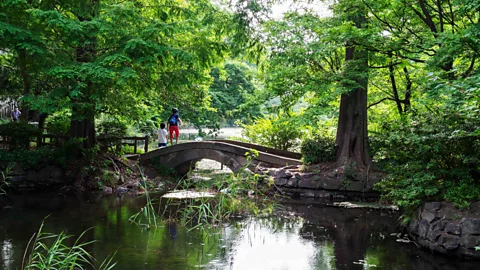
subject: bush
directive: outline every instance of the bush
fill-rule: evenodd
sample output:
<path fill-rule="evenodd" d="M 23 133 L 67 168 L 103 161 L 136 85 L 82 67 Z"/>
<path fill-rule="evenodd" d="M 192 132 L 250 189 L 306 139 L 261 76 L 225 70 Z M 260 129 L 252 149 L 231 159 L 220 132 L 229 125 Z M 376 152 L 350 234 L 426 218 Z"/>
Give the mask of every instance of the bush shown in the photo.
<path fill-rule="evenodd" d="M 8 122 L 10 123 L 0 124 L 0 136 L 8 137 L 9 143 L 9 150 L 25 149 L 29 149 L 29 144 L 31 139 L 36 138 L 41 135 L 41 131 L 36 127 L 27 123 L 23 122 Z"/>
<path fill-rule="evenodd" d="M 54 114 L 47 117 L 45 121 L 46 123 L 46 127 L 49 134 L 60 135 L 64 135 L 68 133 L 70 126 L 71 117 L 71 113 L 64 112 L 60 112 Z"/>
<path fill-rule="evenodd" d="M 389 177 L 384 181 L 377 183 L 376 188 L 382 192 L 384 199 L 391 200 L 400 206 L 413 209 L 419 206 L 423 201 L 434 200 L 447 200 L 460 207 L 467 207 L 471 201 L 480 199 L 480 151 L 480 119 L 473 117 L 466 117 L 454 112 L 449 112 L 439 115 L 420 115 L 397 121 L 384 126 L 385 133 L 375 139 L 372 147 L 376 153 L 374 157 L 383 170 L 389 173 Z"/>
<path fill-rule="evenodd" d="M 304 134 L 304 127 L 298 124 L 291 118 L 285 118 L 281 116 L 273 116 L 271 115 L 264 118 L 257 118 L 252 125 L 243 125 L 243 136 L 247 137 L 250 142 L 256 143 L 264 146 L 271 147 L 276 149 L 293 151 L 298 149 L 301 139 Z"/>
<path fill-rule="evenodd" d="M 335 161 L 336 157 L 335 139 L 333 137 L 317 135 L 312 138 L 304 140 L 301 146 L 301 152 L 303 156 L 303 162 L 306 164 L 313 164 L 322 162 Z"/>
<path fill-rule="evenodd" d="M 0 163 L 17 163 L 25 169 L 37 169 L 49 165 L 58 165 L 64 167 L 66 166 L 68 160 L 73 160 L 73 155 L 81 150 L 85 159 L 91 159 L 88 154 L 88 150 L 82 150 L 81 145 L 81 141 L 71 139 L 73 140 L 66 141 L 65 145 L 59 148 L 41 147 L 34 150 L 18 149 L 14 151 L 10 151 L 0 150 Z"/>
<path fill-rule="evenodd" d="M 119 138 L 124 137 L 127 135 L 127 131 L 128 127 L 127 124 L 121 121 L 114 119 L 102 119 L 97 125 L 97 129 L 98 133 L 102 136 L 109 137 L 115 137 Z"/>

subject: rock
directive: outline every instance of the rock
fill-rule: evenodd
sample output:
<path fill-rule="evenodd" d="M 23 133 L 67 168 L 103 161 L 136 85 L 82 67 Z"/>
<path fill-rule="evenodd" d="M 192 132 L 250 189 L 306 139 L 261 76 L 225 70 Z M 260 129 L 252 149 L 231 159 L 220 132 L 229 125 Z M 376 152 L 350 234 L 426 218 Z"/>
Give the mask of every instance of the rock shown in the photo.
<path fill-rule="evenodd" d="M 466 248 L 472 249 L 480 245 L 480 238 L 479 236 L 467 235 L 463 234 L 460 238 L 460 245 Z"/>
<path fill-rule="evenodd" d="M 285 185 L 285 187 L 297 187 L 297 179 L 294 177 L 293 177 L 289 179 Z"/>
<path fill-rule="evenodd" d="M 305 188 L 313 189 L 317 189 L 319 185 L 320 176 L 315 174 L 306 174 L 302 175 L 298 182 L 298 187 Z"/>
<path fill-rule="evenodd" d="M 419 228 L 419 223 L 417 219 L 412 219 L 410 222 L 409 226 L 409 230 L 412 235 L 418 236 L 419 234 L 418 230 Z"/>
<path fill-rule="evenodd" d="M 269 169 L 268 174 L 270 176 L 271 176 L 275 177 L 279 170 L 280 169 L 273 168 L 271 169 Z"/>
<path fill-rule="evenodd" d="M 447 223 L 444 230 L 446 233 L 456 235 L 460 235 L 461 233 L 461 228 L 459 224 L 449 223 Z"/>
<path fill-rule="evenodd" d="M 119 194 L 125 193 L 128 192 L 128 189 L 124 187 L 120 187 L 116 189 L 116 193 Z"/>
<path fill-rule="evenodd" d="M 463 221 L 461 228 L 462 232 L 465 234 L 477 235 L 480 234 L 480 219 L 472 218 L 464 218 Z"/>
<path fill-rule="evenodd" d="M 342 181 L 336 179 L 332 179 L 326 178 L 328 179 L 322 179 L 320 182 L 320 187 L 324 189 L 331 190 L 339 190 L 342 186 Z"/>
<path fill-rule="evenodd" d="M 428 202 L 424 204 L 424 209 L 430 211 L 434 212 L 440 209 L 441 207 L 441 203 L 439 202 Z"/>
<path fill-rule="evenodd" d="M 26 181 L 32 182 L 36 182 L 38 178 L 37 179 L 37 175 L 35 171 L 33 170 L 28 170 L 26 176 Z"/>
<path fill-rule="evenodd" d="M 443 231 L 439 230 L 438 226 L 431 226 L 427 234 L 427 238 L 430 242 L 435 243 L 441 234 L 442 232 Z"/>
<path fill-rule="evenodd" d="M 287 184 L 288 180 L 287 178 L 275 178 L 275 180 L 274 181 L 277 186 L 283 186 Z"/>
<path fill-rule="evenodd" d="M 292 173 L 287 170 L 283 169 L 282 169 L 278 171 L 275 176 L 277 178 L 284 178 L 288 179 L 292 177 L 293 176 Z"/>
<path fill-rule="evenodd" d="M 316 195 L 312 192 L 304 192 L 306 193 L 301 193 L 301 196 L 304 197 L 314 198 L 315 196 Z"/>
<path fill-rule="evenodd" d="M 351 182 L 347 185 L 346 185 L 345 189 L 348 191 L 360 191 L 358 192 L 364 191 L 365 187 L 365 183 L 362 181 L 355 181 Z"/>
<path fill-rule="evenodd" d="M 103 193 L 106 194 L 111 194 L 113 193 L 113 189 L 112 188 L 107 186 L 103 186 Z"/>
<path fill-rule="evenodd" d="M 421 215 L 422 220 L 426 220 L 429 224 L 430 223 L 437 219 L 436 212 L 433 212 L 428 210 L 424 210 Z"/>
<path fill-rule="evenodd" d="M 455 249 L 459 247 L 460 239 L 458 236 L 444 234 L 439 238 L 438 243 L 438 244 L 442 245 L 446 250 L 451 250 Z"/>
<path fill-rule="evenodd" d="M 429 222 L 425 220 L 421 220 L 419 223 L 418 232 L 420 238 L 426 239 L 429 227 Z"/>

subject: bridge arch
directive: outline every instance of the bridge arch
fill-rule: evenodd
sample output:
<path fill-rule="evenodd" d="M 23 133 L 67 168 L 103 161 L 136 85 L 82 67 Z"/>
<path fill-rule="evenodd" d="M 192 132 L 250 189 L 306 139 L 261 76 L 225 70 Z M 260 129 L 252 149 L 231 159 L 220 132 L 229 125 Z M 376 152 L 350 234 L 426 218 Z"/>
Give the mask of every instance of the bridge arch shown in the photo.
<path fill-rule="evenodd" d="M 191 149 L 172 153 L 170 153 L 152 162 L 160 162 L 163 164 L 168 164 L 169 167 L 173 168 L 181 175 L 185 175 L 194 167 L 195 163 L 203 159 L 207 159 L 214 160 L 221 163 L 225 166 L 229 168 L 232 172 L 236 172 L 247 164 L 247 160 L 243 157 L 233 156 L 233 157 L 227 153 L 220 151 L 211 149 L 207 149 L 200 151 L 197 149 Z"/>
<path fill-rule="evenodd" d="M 244 154 L 252 149 L 260 148 L 259 154 L 252 163 L 254 165 L 260 164 L 269 167 L 279 167 L 289 165 L 297 165 L 301 164 L 301 160 L 278 155 L 278 153 L 272 154 L 265 152 L 268 148 L 258 146 L 252 144 L 240 145 L 226 141 L 202 141 L 200 142 L 192 142 L 174 145 L 158 149 L 144 154 L 140 156 L 140 162 L 157 162 L 174 169 L 181 175 L 186 175 L 196 162 L 202 159 L 209 159 L 217 161 L 225 165 L 231 170 L 235 172 L 249 164 Z M 272 148 L 272 151 L 279 151 Z"/>

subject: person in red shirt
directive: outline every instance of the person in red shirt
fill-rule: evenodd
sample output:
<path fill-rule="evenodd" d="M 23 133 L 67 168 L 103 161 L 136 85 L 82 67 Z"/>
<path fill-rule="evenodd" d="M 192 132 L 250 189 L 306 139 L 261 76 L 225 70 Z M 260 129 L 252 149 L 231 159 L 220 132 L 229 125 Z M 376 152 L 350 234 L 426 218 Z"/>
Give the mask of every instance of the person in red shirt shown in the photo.
<path fill-rule="evenodd" d="M 178 129 L 179 124 L 182 125 L 183 125 L 183 123 L 180 118 L 178 113 L 178 109 L 176 108 L 172 108 L 172 113 L 169 118 L 167 122 L 170 135 L 170 141 L 172 146 L 173 144 L 173 138 L 175 133 L 176 143 L 177 144 L 178 144 L 179 134 L 180 136 L 179 127 Z"/>

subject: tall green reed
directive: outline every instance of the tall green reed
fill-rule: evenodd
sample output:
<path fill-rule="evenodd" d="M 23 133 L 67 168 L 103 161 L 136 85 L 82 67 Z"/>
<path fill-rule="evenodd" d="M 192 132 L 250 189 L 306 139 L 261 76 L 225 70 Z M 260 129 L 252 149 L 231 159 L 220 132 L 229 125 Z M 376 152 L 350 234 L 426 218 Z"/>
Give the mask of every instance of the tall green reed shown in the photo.
<path fill-rule="evenodd" d="M 7 194 L 5 188 L 7 188 L 9 185 L 8 181 L 10 172 L 12 171 L 15 166 L 15 163 L 9 163 L 5 169 L 4 171 L 1 171 L 0 188 L 0 195 L 5 195 Z"/>
<path fill-rule="evenodd" d="M 82 242 L 81 238 L 85 235 L 88 230 L 84 231 L 74 242 L 72 246 L 68 244 L 73 236 L 69 235 L 64 231 L 58 234 L 43 232 L 44 223 L 43 221 L 38 231 L 33 235 L 28 244 L 23 257 L 21 269 L 24 270 L 63 270 L 84 269 L 91 268 L 99 270 L 111 270 L 116 264 L 113 260 L 114 254 L 108 257 L 97 267 L 95 267 L 95 259 L 85 248 L 95 242 L 94 241 Z"/>
<path fill-rule="evenodd" d="M 180 217 L 180 221 L 185 225 L 193 225 L 192 229 L 204 226 L 214 226 L 235 216 L 250 215 L 271 214 L 278 205 L 273 195 L 267 193 L 270 189 L 271 181 L 266 181 L 257 174 L 253 173 L 248 169 L 251 165 L 254 159 L 258 156 L 258 152 L 253 150 L 246 153 L 248 163 L 236 173 L 225 176 L 218 177 L 213 185 L 206 183 L 197 185 L 197 189 L 214 191 L 218 193 L 214 198 L 202 197 L 194 200 L 186 198 L 183 202 L 184 207 L 179 211 Z M 186 189 L 193 185 L 187 177 L 180 186 Z"/>
<path fill-rule="evenodd" d="M 130 217 L 129 221 L 136 224 L 147 228 L 148 230 L 151 226 L 158 227 L 159 225 L 158 218 L 159 220 L 159 214 L 155 210 L 154 204 L 149 192 L 148 188 L 146 184 L 146 178 L 142 169 L 138 164 L 137 166 L 139 171 L 144 184 L 146 185 L 140 185 L 140 186 L 144 193 L 146 200 L 146 205 L 140 209 L 140 211 Z"/>

